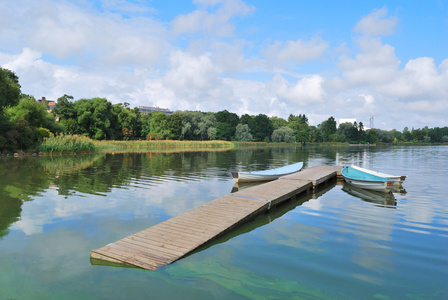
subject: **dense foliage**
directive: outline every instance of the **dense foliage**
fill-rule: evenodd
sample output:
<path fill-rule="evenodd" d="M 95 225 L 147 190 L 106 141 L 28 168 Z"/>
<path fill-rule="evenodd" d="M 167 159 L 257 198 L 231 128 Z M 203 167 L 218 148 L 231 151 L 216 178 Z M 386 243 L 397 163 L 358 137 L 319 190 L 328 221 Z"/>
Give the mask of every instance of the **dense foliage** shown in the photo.
<path fill-rule="evenodd" d="M 33 96 L 21 94 L 18 77 L 11 71 L 0 68 L 0 152 L 7 152 L 46 149 L 42 143 L 47 137 L 46 146 L 51 142 L 54 147 L 64 148 L 60 140 L 52 137 L 62 134 L 68 134 L 86 137 L 95 140 L 181 140 L 202 141 L 209 140 L 302 143 L 316 142 L 381 143 L 411 142 L 442 143 L 448 142 L 448 127 L 439 128 L 405 129 L 401 132 L 396 130 L 386 131 L 374 128 L 365 130 L 362 123 L 345 123 L 337 125 L 333 115 L 316 127 L 308 125 L 308 119 L 305 114 L 294 115 L 290 114 L 287 120 L 262 114 L 256 116 L 245 114 L 240 117 L 236 114 L 225 110 L 216 113 L 193 111 L 177 111 L 170 115 L 160 112 L 155 112 L 144 115 L 136 108 L 131 108 L 128 103 L 113 104 L 104 98 L 80 99 L 75 101 L 72 96 L 64 95 L 57 99 L 57 103 L 50 113 L 47 101 L 36 100 Z M 69 140 L 65 137 L 65 141 L 69 144 L 80 139 Z M 84 141 L 80 144 L 90 144 Z"/>

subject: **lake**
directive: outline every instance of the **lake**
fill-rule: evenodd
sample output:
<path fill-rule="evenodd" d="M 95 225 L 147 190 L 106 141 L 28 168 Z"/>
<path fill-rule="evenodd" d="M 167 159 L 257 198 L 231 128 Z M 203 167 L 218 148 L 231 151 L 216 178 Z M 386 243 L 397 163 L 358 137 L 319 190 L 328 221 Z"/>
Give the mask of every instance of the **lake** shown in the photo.
<path fill-rule="evenodd" d="M 320 148 L 322 147 L 298 147 L 246 149 L 210 152 L 103 154 L 70 156 L 6 158 L 0 159 L 0 299 L 448 299 L 448 200 L 446 195 L 448 180 L 448 146 L 362 147 Z M 231 192 L 235 187 L 229 171 L 270 169 L 303 160 L 305 166 L 357 164 L 381 172 L 408 176 L 401 190 L 389 195 L 375 195 L 351 189 L 338 181 L 331 182 L 313 193 L 301 195 L 186 257 L 156 271 L 102 265 L 90 260 L 90 250 L 98 248 L 185 212 Z"/>

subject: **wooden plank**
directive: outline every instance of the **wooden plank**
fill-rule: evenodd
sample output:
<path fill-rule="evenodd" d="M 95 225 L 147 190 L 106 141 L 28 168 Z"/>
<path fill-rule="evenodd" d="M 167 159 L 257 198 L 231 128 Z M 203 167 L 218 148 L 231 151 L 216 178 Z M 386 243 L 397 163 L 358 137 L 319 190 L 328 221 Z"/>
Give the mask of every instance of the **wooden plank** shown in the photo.
<path fill-rule="evenodd" d="M 90 256 L 91 258 L 103 260 L 108 261 L 115 263 L 123 263 L 123 261 L 122 260 L 114 259 L 110 257 L 104 255 L 97 252 L 95 251 L 97 250 L 92 250 L 90 254 Z"/>
<path fill-rule="evenodd" d="M 198 232 L 192 232 L 187 228 L 183 227 L 183 228 L 178 227 L 173 224 L 163 224 L 165 225 L 159 227 L 158 230 L 162 231 L 168 234 L 173 234 L 174 236 L 179 235 L 183 237 L 188 240 L 194 241 L 194 242 L 203 240 L 203 236 L 208 236 L 210 235 L 210 231 Z"/>
<path fill-rule="evenodd" d="M 315 167 L 309 168 L 302 171 L 303 172 L 298 172 L 293 174 L 282 177 L 279 179 L 286 180 L 308 180 L 313 182 L 320 181 L 325 178 L 326 179 L 328 179 L 332 177 L 337 175 L 337 173 L 341 171 L 342 167 L 338 166 L 317 166 Z M 336 172 L 336 174 L 333 173 Z"/>
<path fill-rule="evenodd" d="M 211 208 L 201 207 L 198 211 L 194 212 L 191 217 L 211 217 L 211 218 L 216 220 L 216 222 L 230 221 L 238 219 L 238 216 L 230 214 L 226 214 L 222 213 L 216 211 Z M 200 213 L 200 215 L 197 214 Z"/>
<path fill-rule="evenodd" d="M 170 240 L 177 240 L 175 239 L 182 240 L 186 245 L 195 244 L 202 240 L 195 235 L 190 234 L 181 232 L 177 232 L 174 230 L 170 230 L 165 228 L 159 227 L 158 227 L 156 232 L 152 231 L 151 234 L 159 234 L 163 239 Z"/>
<path fill-rule="evenodd" d="M 262 205 L 263 201 L 262 200 L 260 204 L 260 199 L 256 199 L 244 198 L 246 199 L 232 197 L 233 194 L 229 195 L 226 195 L 209 202 L 210 204 L 215 202 L 218 203 L 230 203 L 236 205 L 240 207 L 244 207 L 250 209 L 258 208 L 261 204 Z"/>
<path fill-rule="evenodd" d="M 125 252 L 116 250 L 111 248 L 104 247 L 102 248 L 91 251 L 93 251 L 99 254 L 102 254 L 104 258 L 105 257 L 109 257 L 117 261 L 120 261 L 130 265 L 133 265 L 142 268 L 152 270 L 156 270 L 161 265 L 153 261 L 138 257 L 132 256 Z"/>
<path fill-rule="evenodd" d="M 184 252 L 189 249 L 182 243 L 174 243 L 168 240 L 161 235 L 159 236 L 156 234 L 145 235 L 141 234 L 135 234 L 124 238 L 123 240 L 129 239 L 143 243 L 148 245 L 148 247 L 161 247 L 160 251 L 174 254 L 175 255 L 180 255 Z"/>
<path fill-rule="evenodd" d="M 147 258 L 155 261 L 159 264 L 168 264 L 175 260 L 178 256 L 174 255 L 170 256 L 166 255 L 166 253 L 162 253 L 165 255 L 161 255 L 156 251 L 151 251 L 151 250 L 132 243 L 129 243 L 122 240 L 113 243 L 108 246 L 118 250 L 121 250 L 132 253 L 132 254 Z"/>
<path fill-rule="evenodd" d="M 225 212 L 232 215 L 233 214 L 241 214 L 248 213 L 254 210 L 252 209 L 254 208 L 247 208 L 236 205 L 233 205 L 233 203 L 227 202 L 225 203 L 203 204 L 205 205 L 203 206 L 209 207 L 212 209 L 218 210 L 222 212 Z"/>
<path fill-rule="evenodd" d="M 307 187 L 312 185 L 310 181 L 303 181 L 297 180 L 293 181 L 277 180 L 268 183 L 253 187 L 242 190 L 235 193 L 232 195 L 239 196 L 255 198 L 263 198 L 269 201 L 275 201 L 287 199 L 303 190 L 306 190 Z"/>
<path fill-rule="evenodd" d="M 239 211 L 252 211 L 259 208 L 264 205 L 265 205 L 266 201 L 249 199 L 241 197 L 234 197 L 234 194 L 230 195 L 228 195 L 217 199 L 221 200 L 219 201 L 213 201 L 209 203 L 203 204 L 206 206 L 215 206 L 215 205 L 219 207 L 229 207 L 234 210 Z"/>
<path fill-rule="evenodd" d="M 211 230 L 221 231 L 222 229 L 222 223 L 221 225 L 212 223 L 213 219 L 199 218 L 191 219 L 193 218 L 182 218 L 184 219 L 180 219 L 172 220 L 178 224 L 181 224 L 188 227 L 199 228 L 210 227 Z"/>
<path fill-rule="evenodd" d="M 181 255 L 190 249 L 186 248 L 172 247 L 171 245 L 165 244 L 152 240 L 145 239 L 138 237 L 130 236 L 116 242 L 116 243 L 121 241 L 126 242 L 132 244 L 134 244 L 163 253 L 167 256 L 171 256 L 175 257 Z"/>
<path fill-rule="evenodd" d="M 191 246 L 196 244 L 196 242 L 192 242 L 184 239 L 183 237 L 179 237 L 172 235 L 168 235 L 164 233 L 160 232 L 152 232 L 151 234 L 139 233 L 134 235 L 134 236 L 148 239 L 149 240 L 160 243 L 167 246 L 168 249 L 168 245 L 180 248 L 179 251 L 182 249 L 187 249 L 187 250 L 191 248 Z"/>

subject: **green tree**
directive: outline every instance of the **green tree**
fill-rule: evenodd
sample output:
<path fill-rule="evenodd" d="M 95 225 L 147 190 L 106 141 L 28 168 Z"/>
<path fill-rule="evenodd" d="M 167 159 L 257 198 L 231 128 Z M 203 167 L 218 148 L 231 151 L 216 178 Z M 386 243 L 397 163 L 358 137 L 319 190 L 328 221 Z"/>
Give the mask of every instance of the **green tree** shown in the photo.
<path fill-rule="evenodd" d="M 63 127 L 55 121 L 55 117 L 47 111 L 47 107 L 46 103 L 38 102 L 31 96 L 23 94 L 20 99 L 19 103 L 15 106 L 6 109 L 5 114 L 10 123 L 10 127 L 5 135 L 3 147 L 6 151 L 27 150 L 34 150 L 44 137 L 49 136 L 50 133 L 57 133 L 62 131 Z"/>
<path fill-rule="evenodd" d="M 115 114 L 117 114 L 119 123 L 121 128 L 122 134 L 123 139 L 127 140 L 131 140 L 141 136 L 142 123 L 142 119 L 141 114 L 138 108 L 130 109 L 128 103 L 123 104 L 119 103 L 119 104 L 114 105 Z M 119 139 L 118 135 L 116 138 Z"/>
<path fill-rule="evenodd" d="M 240 123 L 240 119 L 237 114 L 228 112 L 227 110 L 223 110 L 223 111 L 218 112 L 215 114 L 216 122 L 216 139 L 221 140 L 225 140 L 230 141 L 231 139 L 235 134 L 236 126 Z"/>
<path fill-rule="evenodd" d="M 247 114 L 243 114 L 240 119 L 240 123 L 244 125 L 245 124 L 247 124 L 252 133 L 256 126 L 255 123 L 254 116 L 251 116 Z"/>
<path fill-rule="evenodd" d="M 170 129 L 167 127 L 168 117 L 165 113 L 161 112 L 153 112 L 143 116 L 142 124 L 142 135 L 147 137 L 149 134 L 152 138 L 159 139 L 168 139 L 170 135 Z"/>
<path fill-rule="evenodd" d="M 216 117 L 212 114 L 207 114 L 197 111 L 193 112 L 189 111 L 179 111 L 174 113 L 180 116 L 182 120 L 182 124 L 181 139 L 186 140 L 201 140 L 214 139 L 216 135 Z"/>
<path fill-rule="evenodd" d="M 270 117 L 270 120 L 274 130 L 279 129 L 279 128 L 288 126 L 288 122 L 284 119 L 279 117 L 273 116 L 274 117 Z"/>
<path fill-rule="evenodd" d="M 365 133 L 364 126 L 362 122 L 359 122 L 358 127 L 358 140 L 361 141 L 365 141 Z"/>
<path fill-rule="evenodd" d="M 317 142 L 322 141 L 321 133 L 319 129 L 315 126 L 308 126 L 308 132 L 309 136 L 308 137 L 309 142 Z"/>
<path fill-rule="evenodd" d="M 118 116 L 111 103 L 104 98 L 93 98 L 91 99 L 81 99 L 75 102 L 74 106 L 76 121 L 74 131 L 73 133 L 86 135 L 93 139 L 100 140 L 109 139 L 107 140 L 120 139 L 122 135 L 122 127 L 118 120 Z"/>
<path fill-rule="evenodd" d="M 298 122 L 299 124 L 306 123 L 308 124 L 308 119 L 305 114 L 300 114 L 297 116 L 290 114 L 288 118 L 288 122 Z"/>
<path fill-rule="evenodd" d="M 331 142 L 335 142 L 342 143 L 347 141 L 344 135 L 343 135 L 336 133 L 335 134 L 331 134 L 329 137 L 329 141 Z"/>
<path fill-rule="evenodd" d="M 0 68 L 0 152 L 7 151 L 12 151 L 13 147 L 12 142 L 9 137 L 13 133 L 11 132 L 13 125 L 5 114 L 4 109 L 10 107 L 17 105 L 21 93 L 20 89 L 19 80 L 15 73 L 7 69 Z"/>
<path fill-rule="evenodd" d="M 21 87 L 19 83 L 19 80 L 15 73 L 7 69 L 0 68 L 0 112 L 6 107 L 11 107 L 17 105 L 21 92 Z"/>
<path fill-rule="evenodd" d="M 393 129 L 389 132 L 395 137 L 393 138 L 397 141 L 404 141 L 403 135 L 404 134 L 400 132 L 395 129 Z"/>
<path fill-rule="evenodd" d="M 199 123 L 198 124 L 198 137 L 199 135 L 201 140 L 212 140 L 216 138 L 216 119 L 214 115 L 215 114 L 207 114 L 203 115 Z"/>
<path fill-rule="evenodd" d="M 377 137 L 375 129 L 370 129 L 366 131 L 366 141 L 371 144 L 374 144 L 378 142 L 378 137 Z"/>
<path fill-rule="evenodd" d="M 347 141 L 356 142 L 360 141 L 360 133 L 359 128 L 356 123 L 345 122 L 340 124 L 337 130 L 338 135 L 343 135 Z M 362 130 L 363 134 L 364 136 L 364 130 L 363 132 Z M 361 124 L 362 127 L 362 121 L 360 124 Z"/>
<path fill-rule="evenodd" d="M 292 129 L 293 129 L 296 141 L 300 142 L 304 144 L 309 141 L 310 137 L 310 131 L 308 123 L 308 119 L 305 114 L 300 114 L 297 116 L 290 114 L 288 117 L 288 124 L 287 126 Z"/>
<path fill-rule="evenodd" d="M 409 127 L 405 127 L 403 130 L 403 137 L 404 141 L 408 141 L 406 142 L 412 141 L 412 135 L 408 128 Z"/>
<path fill-rule="evenodd" d="M 166 120 L 166 129 L 168 133 L 166 137 L 167 139 L 174 140 L 178 140 L 181 138 L 182 130 L 182 121 L 181 117 L 177 114 L 173 114 L 169 116 L 168 116 Z"/>
<path fill-rule="evenodd" d="M 262 142 L 262 141 L 269 142 L 270 139 L 273 131 L 273 126 L 271 122 L 270 121 L 269 117 L 264 114 L 260 114 L 254 117 L 253 116 L 253 121 L 248 124 L 249 127 L 255 141 Z"/>
<path fill-rule="evenodd" d="M 251 133 L 250 134 L 250 129 L 248 125 L 249 124 L 238 124 L 236 128 L 235 137 L 236 140 L 239 141 L 252 141 L 253 139 L 253 137 Z"/>
<path fill-rule="evenodd" d="M 290 128 L 285 126 L 278 129 L 275 129 L 272 134 L 271 138 L 272 142 L 280 142 L 293 143 L 296 141 L 296 137 L 294 135 L 294 130 Z"/>
<path fill-rule="evenodd" d="M 390 132 L 383 130 L 375 128 L 374 129 L 370 129 L 367 134 L 369 138 L 368 137 L 368 142 L 373 143 L 377 142 L 388 143 L 392 143 L 394 140 L 394 136 Z M 373 140 L 375 139 L 374 136 L 376 136 L 377 141 Z"/>
<path fill-rule="evenodd" d="M 333 116 L 330 117 L 325 121 L 318 125 L 318 128 L 320 132 L 322 139 L 323 142 L 331 141 L 330 140 L 329 136 L 335 133 L 336 133 L 336 122 Z"/>
<path fill-rule="evenodd" d="M 421 129 L 412 129 L 411 133 L 412 137 L 412 140 L 415 142 L 419 142 L 423 141 L 423 138 L 425 134 Z"/>
<path fill-rule="evenodd" d="M 16 123 L 20 119 L 26 120 L 29 126 L 36 128 L 41 128 L 40 127 L 49 129 L 51 132 L 56 133 L 60 132 L 64 129 L 62 126 L 56 123 L 54 115 L 48 112 L 46 103 L 38 102 L 34 97 L 27 95 L 23 94 L 18 105 L 8 108 L 6 112 L 11 122 Z"/>
<path fill-rule="evenodd" d="M 76 112 L 73 100 L 73 96 L 68 95 L 64 94 L 64 96 L 58 98 L 54 108 L 53 108 L 52 112 L 59 121 L 64 127 L 66 133 L 75 133 L 79 132 L 76 117 Z"/>

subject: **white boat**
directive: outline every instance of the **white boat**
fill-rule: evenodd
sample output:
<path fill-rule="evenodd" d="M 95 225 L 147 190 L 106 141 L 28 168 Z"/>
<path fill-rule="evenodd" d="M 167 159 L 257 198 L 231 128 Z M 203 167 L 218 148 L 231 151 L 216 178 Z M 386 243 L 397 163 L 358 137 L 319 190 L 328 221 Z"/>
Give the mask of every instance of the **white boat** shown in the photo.
<path fill-rule="evenodd" d="M 395 180 L 386 178 L 387 177 L 382 177 L 375 175 L 353 168 L 349 166 L 346 166 L 342 169 L 341 174 L 346 182 L 360 188 L 378 191 L 382 191 L 389 192 L 391 191 L 395 184 Z"/>
<path fill-rule="evenodd" d="M 368 169 L 353 165 L 351 165 L 352 168 L 368 173 L 374 175 L 387 178 L 390 179 L 394 179 L 396 182 L 396 184 L 402 184 L 405 180 L 407 176 L 403 175 L 399 176 L 382 173 Z"/>
<path fill-rule="evenodd" d="M 279 177 L 295 173 L 300 171 L 303 167 L 303 162 L 299 162 L 297 163 L 278 168 L 268 170 L 247 172 L 231 171 L 232 176 L 235 181 L 239 183 L 240 182 L 246 182 L 267 181 L 274 180 L 279 178 Z"/>

